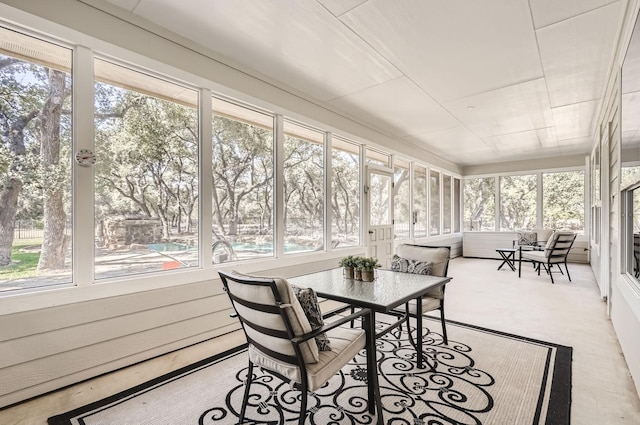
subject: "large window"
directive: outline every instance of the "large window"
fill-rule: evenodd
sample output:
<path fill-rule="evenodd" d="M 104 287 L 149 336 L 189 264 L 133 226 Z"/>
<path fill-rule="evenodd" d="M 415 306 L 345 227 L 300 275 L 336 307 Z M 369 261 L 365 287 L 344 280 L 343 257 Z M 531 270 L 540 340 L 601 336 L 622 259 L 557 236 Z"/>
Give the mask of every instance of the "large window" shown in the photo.
<path fill-rule="evenodd" d="M 451 234 L 451 226 L 452 212 L 451 208 L 452 204 L 451 193 L 451 176 L 443 175 L 443 209 L 442 207 L 443 215 L 443 234 Z"/>
<path fill-rule="evenodd" d="M 212 225 L 213 238 L 212 249 L 212 259 L 214 263 L 263 257 L 274 256 L 273 196 L 274 118 L 270 115 L 249 109 L 214 97 L 212 103 L 213 114 L 212 129 L 212 172 L 213 180 L 212 203 L 213 218 Z"/>
<path fill-rule="evenodd" d="M 494 176 L 485 178 L 472 178 L 464 180 L 464 231 L 495 231 L 495 191 L 496 189 Z"/>
<path fill-rule="evenodd" d="M 461 197 L 460 179 L 454 177 L 454 194 L 453 207 L 454 219 L 453 217 L 454 225 L 454 232 L 460 232 L 460 229 Z"/>
<path fill-rule="evenodd" d="M 408 161 L 396 158 L 394 164 L 394 186 L 393 190 L 394 194 L 394 235 L 395 239 L 408 239 L 410 235 L 410 165 Z"/>
<path fill-rule="evenodd" d="M 569 171 L 571 172 L 542 173 L 543 189 L 543 228 L 556 230 L 563 229 L 570 230 L 581 234 L 584 233 L 584 171 Z"/>
<path fill-rule="evenodd" d="M 324 248 L 324 133 L 286 120 L 284 126 L 285 137 L 284 148 L 284 215 L 285 229 L 284 252 L 289 253 L 320 250 Z"/>
<path fill-rule="evenodd" d="M 198 253 L 199 146 L 198 139 L 198 92 L 129 68 L 98 59 L 95 63 L 95 149 L 97 157 L 95 168 L 95 214 L 96 232 L 95 271 L 96 279 L 197 266 L 199 262 Z"/>
<path fill-rule="evenodd" d="M 415 164 L 414 169 L 413 202 L 413 211 L 414 237 L 419 238 L 427 237 L 428 211 L 428 189 L 427 168 Z"/>
<path fill-rule="evenodd" d="M 500 176 L 500 230 L 505 231 L 509 230 L 530 229 L 537 228 L 537 176 L 535 175 Z"/>
<path fill-rule="evenodd" d="M 429 203 L 430 207 L 429 211 L 430 221 L 430 235 L 432 236 L 441 234 L 440 221 L 440 173 L 432 170 L 430 172 L 430 184 L 429 182 L 430 192 Z"/>
<path fill-rule="evenodd" d="M 331 241 L 333 247 L 360 246 L 360 146 L 334 136 L 332 140 L 332 178 L 331 182 L 332 192 L 331 202 L 332 214 Z"/>
<path fill-rule="evenodd" d="M 0 55 L 0 292 L 36 287 L 68 283 L 72 281 L 71 187 L 72 117 L 71 95 L 72 91 L 71 69 L 72 50 L 9 30 L 0 28 L 3 49 Z"/>

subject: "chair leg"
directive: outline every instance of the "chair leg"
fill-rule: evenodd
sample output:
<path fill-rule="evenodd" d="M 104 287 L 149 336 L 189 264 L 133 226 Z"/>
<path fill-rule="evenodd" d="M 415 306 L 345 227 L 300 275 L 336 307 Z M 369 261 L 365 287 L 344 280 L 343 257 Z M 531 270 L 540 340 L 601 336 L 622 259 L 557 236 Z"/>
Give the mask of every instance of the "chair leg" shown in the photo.
<path fill-rule="evenodd" d="M 444 306 L 442 302 L 440 307 L 441 313 L 441 321 L 443 336 L 443 340 L 445 345 L 448 345 L 448 340 L 445 322 L 445 317 Z"/>
<path fill-rule="evenodd" d="M 552 284 L 554 284 L 555 283 L 553 278 L 553 274 L 551 270 L 551 264 L 549 264 L 548 273 L 550 277 Z"/>
<path fill-rule="evenodd" d="M 244 395 L 240 414 L 239 419 L 240 424 L 244 423 L 245 414 L 249 396 L 250 392 L 250 388 L 253 376 L 253 369 L 254 365 L 250 360 L 247 373 L 247 379 L 246 379 Z"/>
<path fill-rule="evenodd" d="M 565 261 L 565 268 L 567 272 L 567 276 L 570 282 L 571 282 L 571 279 L 567 265 L 566 259 Z M 560 265 L 557 266 L 560 268 Z"/>

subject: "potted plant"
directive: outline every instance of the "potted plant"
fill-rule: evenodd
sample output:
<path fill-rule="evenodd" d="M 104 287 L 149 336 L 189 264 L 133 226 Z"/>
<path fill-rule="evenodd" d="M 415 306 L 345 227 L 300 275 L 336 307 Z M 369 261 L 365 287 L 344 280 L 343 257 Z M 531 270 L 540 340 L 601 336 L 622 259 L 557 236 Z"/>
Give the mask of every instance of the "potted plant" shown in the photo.
<path fill-rule="evenodd" d="M 368 282 L 372 282 L 374 279 L 374 273 L 375 269 L 381 267 L 381 266 L 377 258 L 373 257 L 364 257 L 359 260 L 357 268 L 360 272 L 361 276 L 361 280 Z"/>
<path fill-rule="evenodd" d="M 349 279 L 354 279 L 354 271 L 357 266 L 359 257 L 349 255 L 349 256 L 342 258 L 339 263 L 339 266 L 344 268 L 345 277 Z"/>

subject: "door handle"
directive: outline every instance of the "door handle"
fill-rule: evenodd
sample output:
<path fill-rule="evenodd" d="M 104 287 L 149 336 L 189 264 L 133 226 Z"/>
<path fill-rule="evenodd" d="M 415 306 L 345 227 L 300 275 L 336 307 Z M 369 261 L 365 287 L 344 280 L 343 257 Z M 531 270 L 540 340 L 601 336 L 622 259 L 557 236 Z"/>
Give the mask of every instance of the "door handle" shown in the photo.
<path fill-rule="evenodd" d="M 375 232 L 371 230 L 368 231 L 369 234 L 373 234 Z"/>

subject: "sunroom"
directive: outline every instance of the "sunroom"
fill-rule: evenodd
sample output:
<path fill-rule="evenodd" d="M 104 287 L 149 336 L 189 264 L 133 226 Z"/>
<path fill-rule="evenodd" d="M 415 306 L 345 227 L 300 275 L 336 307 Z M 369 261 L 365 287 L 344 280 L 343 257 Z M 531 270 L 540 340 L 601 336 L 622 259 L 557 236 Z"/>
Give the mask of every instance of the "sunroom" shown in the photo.
<path fill-rule="evenodd" d="M 635 121 L 637 41 L 633 34 L 640 2 L 620 0 L 553 6 L 544 1 L 501 1 L 499 5 L 438 6 L 433 2 L 384 5 L 372 0 L 347 2 L 295 0 L 283 10 L 274 2 L 201 5 L 197 2 L 72 0 L 28 1 L 3 0 L 0 6 L 0 110 L 2 114 L 0 236 L 0 420 L 34 423 L 78 407 L 79 400 L 18 419 L 37 401 L 66 396 L 58 391 L 145 362 L 188 355 L 195 346 L 222 352 L 237 343 L 240 326 L 218 276 L 219 270 L 288 278 L 335 268 L 344 256 L 374 256 L 388 269 L 398 244 L 448 246 L 451 252 L 447 319 L 544 340 L 568 345 L 591 325 L 567 324 L 566 341 L 552 323 L 598 315 L 594 333 L 607 341 L 600 356 L 611 356 L 621 373 L 619 393 L 611 377 L 605 379 L 600 400 L 618 400 L 627 416 L 614 423 L 626 424 L 640 418 L 640 289 L 639 218 L 640 152 Z M 437 26 L 437 16 L 458 16 L 457 28 L 472 25 L 475 31 L 497 25 L 496 33 L 480 35 L 476 48 L 512 33 L 515 44 L 504 43 L 506 54 L 464 50 L 465 60 L 446 56 L 432 41 L 423 42 L 443 59 L 412 74 L 413 60 L 429 63 L 417 47 L 404 51 L 399 39 L 379 40 L 369 31 L 373 26 L 388 37 L 401 37 L 391 24 L 406 21 L 407 37 L 448 32 Z M 500 249 L 515 247 L 522 233 L 563 229 L 577 235 L 568 257 L 572 281 L 561 275 L 554 284 L 524 263 L 521 277 L 507 269 L 497 270 Z M 580 388 L 564 407 L 575 423 L 602 423 L 612 416 L 598 411 L 585 370 L 597 362 L 574 345 L 574 385 Z M 229 27 L 216 33 L 220 40 L 207 44 L 209 18 L 195 19 L 202 5 Z M 538 304 L 561 293 L 592 310 Z M 447 66 L 451 67 L 453 85 L 425 88 Z M 497 74 L 512 61 L 512 81 L 509 86 L 499 87 Z M 433 28 L 422 34 L 412 14 L 428 19 Z M 462 64 L 493 62 L 482 70 L 462 72 Z M 406 97 L 406 103 L 377 101 L 392 94 Z M 450 50 L 473 35 L 466 33 L 447 44 Z M 535 72 L 516 68 L 529 60 L 538 64 Z M 326 38 L 336 45 L 316 53 Z M 571 40 L 554 50 L 550 46 L 564 37 Z M 530 59 L 523 53 L 534 45 L 537 57 Z M 492 301 L 483 308 L 473 303 L 475 298 Z M 305 48 L 292 55 L 299 37 Z M 126 388 L 105 390 L 104 398 Z"/>

